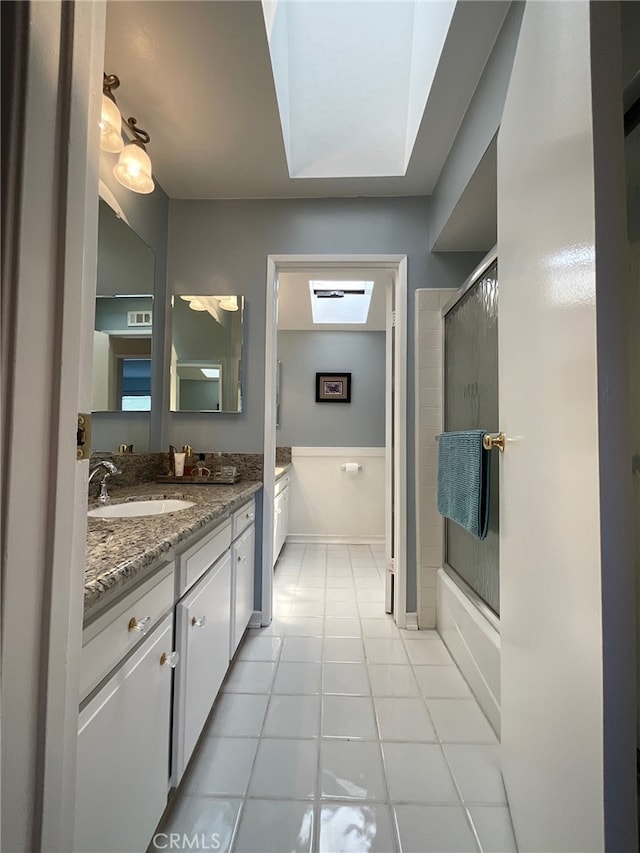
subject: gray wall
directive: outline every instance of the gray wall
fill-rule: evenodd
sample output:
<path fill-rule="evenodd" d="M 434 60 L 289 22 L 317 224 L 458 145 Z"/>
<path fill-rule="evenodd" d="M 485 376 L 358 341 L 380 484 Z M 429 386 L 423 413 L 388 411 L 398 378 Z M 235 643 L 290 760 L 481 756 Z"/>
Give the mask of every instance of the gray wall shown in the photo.
<path fill-rule="evenodd" d="M 277 430 L 277 444 L 286 446 L 384 447 L 385 443 L 385 332 L 278 331 L 278 358 L 281 362 L 281 391 L 280 426 Z M 351 403 L 315 403 L 315 374 L 323 371 L 352 372 Z"/>
<path fill-rule="evenodd" d="M 414 434 L 414 290 L 419 287 L 447 288 L 459 286 L 483 257 L 476 253 L 430 253 L 430 201 L 425 198 L 356 198 L 352 199 L 296 199 L 241 201 L 170 200 L 169 210 L 169 259 L 168 290 L 174 294 L 211 293 L 242 294 L 246 296 L 243 413 L 239 414 L 216 414 L 169 413 L 167 440 L 176 445 L 189 444 L 208 450 L 262 452 L 264 429 L 264 365 L 266 310 L 266 263 L 269 254 L 406 254 L 408 258 L 408 339 L 407 460 L 408 610 L 415 610 L 415 484 L 413 461 L 415 457 Z M 165 363 L 165 392 L 168 410 L 168 348 Z"/>

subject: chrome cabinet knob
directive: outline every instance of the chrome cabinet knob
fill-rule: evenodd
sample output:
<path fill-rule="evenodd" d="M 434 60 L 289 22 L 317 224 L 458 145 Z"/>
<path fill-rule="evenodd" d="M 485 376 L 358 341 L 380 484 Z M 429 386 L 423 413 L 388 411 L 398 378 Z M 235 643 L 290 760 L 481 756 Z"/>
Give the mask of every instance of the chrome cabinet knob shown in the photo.
<path fill-rule="evenodd" d="M 255 518 L 255 513 L 251 512 L 247 512 L 246 514 L 246 518 L 251 521 L 253 521 Z"/>
<path fill-rule="evenodd" d="M 206 623 L 206 616 L 202 616 L 198 618 L 194 616 L 191 621 L 192 627 L 201 627 L 199 628 L 205 627 Z"/>
<path fill-rule="evenodd" d="M 247 558 L 246 555 L 239 555 L 238 558 L 238 563 L 245 563 L 247 562 Z"/>

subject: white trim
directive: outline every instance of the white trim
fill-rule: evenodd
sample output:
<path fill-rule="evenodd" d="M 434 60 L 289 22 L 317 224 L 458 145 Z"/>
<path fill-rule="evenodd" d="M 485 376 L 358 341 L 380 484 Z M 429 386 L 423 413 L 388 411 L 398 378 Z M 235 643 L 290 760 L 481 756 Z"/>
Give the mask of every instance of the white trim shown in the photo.
<path fill-rule="evenodd" d="M 262 627 L 262 612 L 260 611 L 254 610 L 250 618 L 248 625 L 248 629 L 258 629 Z"/>
<path fill-rule="evenodd" d="M 385 506 L 384 510 L 385 530 L 385 572 L 384 595 L 386 613 L 392 613 L 393 609 L 394 583 L 394 568 L 392 543 L 393 537 L 393 452 L 385 452 L 385 470 L 384 474 Z M 394 343 L 393 339 L 394 319 L 394 283 L 390 282 L 386 289 L 386 310 L 385 323 L 386 327 L 385 344 L 385 448 L 392 448 L 393 442 L 393 396 L 392 392 Z"/>
<path fill-rule="evenodd" d="M 308 457 L 321 456 L 325 457 L 346 456 L 377 457 L 384 457 L 386 452 L 384 447 L 324 447 L 292 447 L 292 457 Z"/>
<path fill-rule="evenodd" d="M 399 627 L 406 627 L 406 551 L 407 495 L 406 480 L 407 446 L 406 402 L 407 394 L 407 256 L 402 254 L 354 255 L 271 255 L 267 256 L 266 304 L 264 460 L 274 460 L 276 447 L 275 404 L 277 341 L 278 271 L 316 272 L 319 266 L 327 269 L 348 267 L 389 269 L 394 271 L 396 325 L 394 371 L 395 382 L 394 413 L 396 425 L 396 441 L 393 449 L 395 473 L 395 513 L 394 517 L 396 554 L 394 595 L 394 618 Z M 272 464 L 264 464 L 262 578 L 262 625 L 268 625 L 272 617 L 273 562 L 273 536 L 275 469 Z"/>
<path fill-rule="evenodd" d="M 406 613 L 406 630 L 415 631 L 419 631 L 418 622 L 418 616 L 417 612 L 412 611 Z"/>
<path fill-rule="evenodd" d="M 384 544 L 385 540 L 384 535 L 374 536 L 352 536 L 313 534 L 288 534 L 286 544 L 341 544 L 364 545 L 377 545 Z"/>

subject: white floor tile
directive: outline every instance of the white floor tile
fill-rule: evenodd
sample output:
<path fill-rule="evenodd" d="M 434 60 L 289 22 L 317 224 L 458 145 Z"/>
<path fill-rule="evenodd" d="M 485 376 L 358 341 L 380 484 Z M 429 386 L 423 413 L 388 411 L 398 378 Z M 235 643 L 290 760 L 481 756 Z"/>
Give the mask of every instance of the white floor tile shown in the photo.
<path fill-rule="evenodd" d="M 365 662 L 365 655 L 363 643 L 361 639 L 334 637 L 329 637 L 324 640 L 323 658 L 325 662 Z"/>
<path fill-rule="evenodd" d="M 402 638 L 409 642 L 423 642 L 429 640 L 436 640 L 442 642 L 441 637 L 437 630 L 431 629 L 410 630 L 404 629 L 399 629 Z"/>
<path fill-rule="evenodd" d="M 177 795 L 169 812 L 156 831 L 158 835 L 155 846 L 150 846 L 150 850 L 161 849 L 163 845 L 169 846 L 171 832 L 180 838 L 195 839 L 208 839 L 210 844 L 215 836 L 220 851 L 229 851 L 243 800 L 215 798 L 209 796 Z"/>
<path fill-rule="evenodd" d="M 483 853 L 517 853 L 517 847 L 513 832 L 509 811 L 506 806 L 472 806 L 467 808 L 479 839 Z"/>
<path fill-rule="evenodd" d="M 321 688 L 322 664 L 313 662 L 296 662 L 282 661 L 279 665 L 273 685 L 273 692 L 277 694 L 320 694 Z"/>
<path fill-rule="evenodd" d="M 402 853 L 477 853 L 478 849 L 474 836 L 466 817 L 464 809 L 453 806 L 427 806 L 401 805 L 395 807 L 396 817 Z"/>
<path fill-rule="evenodd" d="M 497 745 L 453 744 L 447 744 L 442 747 L 458 788 L 465 803 L 491 804 L 506 804 L 506 797 L 500 767 L 499 749 Z"/>
<path fill-rule="evenodd" d="M 361 634 L 360 620 L 356 618 L 337 618 L 327 617 L 325 620 L 325 637 L 354 637 L 359 638 Z"/>
<path fill-rule="evenodd" d="M 324 602 L 325 598 L 325 590 L 321 588 L 307 588 L 297 587 L 293 596 L 293 603 L 302 602 Z"/>
<path fill-rule="evenodd" d="M 182 792 L 189 794 L 201 794 L 243 796 L 246 792 L 258 743 L 258 739 L 240 738 L 225 738 L 212 737 L 203 739 L 189 767 L 182 786 Z"/>
<path fill-rule="evenodd" d="M 403 643 L 400 639 L 376 638 L 368 638 L 364 640 L 368 664 L 405 664 L 408 662 Z"/>
<path fill-rule="evenodd" d="M 247 693 L 266 693 L 270 692 L 277 664 L 270 662 L 236 661 L 230 670 L 222 688 L 224 692 Z"/>
<path fill-rule="evenodd" d="M 377 739 L 377 732 L 372 702 L 369 697 L 324 695 L 322 710 L 322 733 L 324 737 L 368 739 Z"/>
<path fill-rule="evenodd" d="M 459 798 L 440 746 L 420 743 L 383 743 L 383 754 L 390 797 L 392 801 L 430 803 L 460 803 Z"/>
<path fill-rule="evenodd" d="M 338 853 L 338 851 L 348 851 L 352 853 L 389 853 L 395 849 L 394 835 L 388 806 L 380 804 L 363 804 L 352 802 L 336 803 L 332 802 L 321 805 L 319 820 L 319 853 Z"/>
<path fill-rule="evenodd" d="M 327 562 L 327 585 L 332 579 L 341 578 L 347 578 L 352 581 L 352 571 L 349 559 L 338 559 L 332 560 L 330 557 Z"/>
<path fill-rule="evenodd" d="M 365 663 L 325 663 L 323 667 L 323 684 L 322 691 L 327 694 L 348 695 L 370 695 L 369 677 L 367 667 Z"/>
<path fill-rule="evenodd" d="M 379 697 L 374 700 L 380 738 L 387 741 L 437 742 L 437 737 L 423 700 L 418 698 L 401 698 Z"/>
<path fill-rule="evenodd" d="M 324 619 L 311 617 L 307 618 L 297 617 L 289 617 L 285 626 L 285 634 L 288 636 L 312 636 L 323 637 Z"/>
<path fill-rule="evenodd" d="M 280 637 L 265 637 L 247 636 L 242 643 L 237 653 L 237 660 L 254 661 L 277 661 L 280 653 L 281 641 Z"/>
<path fill-rule="evenodd" d="M 356 596 L 353 588 L 339 588 L 327 587 L 326 592 L 326 602 L 335 601 L 356 602 Z"/>
<path fill-rule="evenodd" d="M 309 589 L 314 588 L 319 588 L 324 589 L 326 584 L 326 580 L 324 576 L 319 576 L 313 575 L 305 577 L 304 568 L 302 569 L 298 586 Z"/>
<path fill-rule="evenodd" d="M 413 672 L 413 668 L 408 665 L 369 664 L 369 673 L 373 696 L 390 697 L 419 697 L 419 690 Z"/>
<path fill-rule="evenodd" d="M 387 619 L 391 617 L 384 611 L 384 602 L 368 602 L 358 601 L 358 606 L 361 618 Z"/>
<path fill-rule="evenodd" d="M 263 737 L 303 738 L 314 738 L 320 735 L 320 721 L 321 699 L 320 695 L 275 695 L 271 696 L 264 726 Z"/>
<path fill-rule="evenodd" d="M 207 726 L 206 731 L 206 736 L 237 737 L 258 737 L 261 732 L 266 712 L 268 700 L 268 695 L 259 695 L 224 693 L 217 699 L 213 715 Z"/>
<path fill-rule="evenodd" d="M 392 618 L 388 616 L 384 619 L 378 618 L 361 618 L 362 632 L 364 637 L 383 638 L 398 638 L 398 630 Z"/>
<path fill-rule="evenodd" d="M 384 590 L 381 584 L 380 589 L 359 589 L 357 593 L 357 597 L 359 601 L 364 602 L 379 603 L 384 604 Z"/>
<path fill-rule="evenodd" d="M 244 807 L 234 847 L 234 853 L 304 853 L 310 853 L 313 835 L 313 805 L 302 802 L 263 800 L 248 800 Z M 226 853 L 229 848 L 220 848 Z"/>
<path fill-rule="evenodd" d="M 463 743 L 495 743 L 497 739 L 490 725 L 474 699 L 425 699 L 427 706 L 440 740 L 444 742 Z"/>
<path fill-rule="evenodd" d="M 407 653 L 412 664 L 417 665 L 453 665 L 453 661 L 443 641 L 410 641 L 406 642 Z"/>
<path fill-rule="evenodd" d="M 321 797 L 360 800 L 386 800 L 387 796 L 379 744 L 375 742 L 323 740 L 321 748 Z"/>
<path fill-rule="evenodd" d="M 347 617 L 356 619 L 360 616 L 355 601 L 327 601 L 325 605 L 325 616 L 331 618 L 343 618 Z"/>
<path fill-rule="evenodd" d="M 471 692 L 467 683 L 455 665 L 453 666 L 415 666 L 414 670 L 422 695 L 429 698 L 471 698 Z"/>
<path fill-rule="evenodd" d="M 287 636 L 284 640 L 281 655 L 281 661 L 290 661 L 305 662 L 322 661 L 322 651 L 323 639 L 320 637 L 291 637 Z"/>
<path fill-rule="evenodd" d="M 300 740 L 268 739 L 262 738 L 259 746 L 249 788 L 249 797 L 273 797 L 293 799 L 311 799 L 315 796 L 318 766 L 318 740 Z"/>
<path fill-rule="evenodd" d="M 356 570 L 354 570 L 354 581 L 356 589 L 359 591 L 363 589 L 373 589 L 379 591 L 383 590 L 383 583 L 376 570 L 375 570 L 369 575 L 360 575 L 355 574 Z"/>
<path fill-rule="evenodd" d="M 294 618 L 321 617 L 324 616 L 324 601 L 297 601 L 291 605 L 290 615 Z"/>
<path fill-rule="evenodd" d="M 355 588 L 352 578 L 348 575 L 342 576 L 329 576 L 327 579 L 327 589 L 348 589 L 353 592 Z"/>

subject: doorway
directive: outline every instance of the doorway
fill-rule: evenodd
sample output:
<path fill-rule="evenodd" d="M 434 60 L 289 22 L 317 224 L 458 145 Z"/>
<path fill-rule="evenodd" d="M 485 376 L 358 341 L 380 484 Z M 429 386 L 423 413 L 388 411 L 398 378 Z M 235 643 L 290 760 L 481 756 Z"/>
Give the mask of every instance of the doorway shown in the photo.
<path fill-rule="evenodd" d="M 265 355 L 265 395 L 263 531 L 261 616 L 263 627 L 271 623 L 273 586 L 275 466 L 266 460 L 275 460 L 277 407 L 276 395 L 278 370 L 277 350 L 279 275 L 286 272 L 315 272 L 319 270 L 380 269 L 390 271 L 387 298 L 387 343 L 385 409 L 385 553 L 389 576 L 387 609 L 392 609 L 398 627 L 406 628 L 406 450 L 407 268 L 406 255 L 276 255 L 267 258 L 267 289 Z"/>

